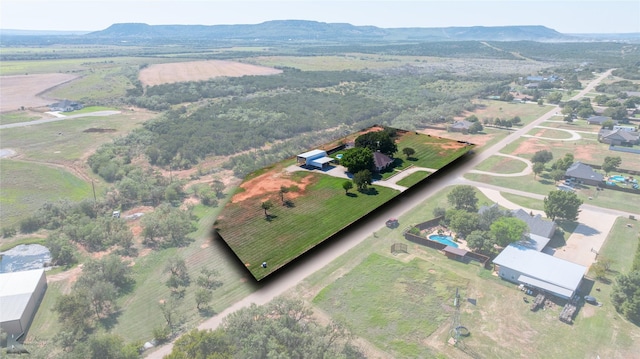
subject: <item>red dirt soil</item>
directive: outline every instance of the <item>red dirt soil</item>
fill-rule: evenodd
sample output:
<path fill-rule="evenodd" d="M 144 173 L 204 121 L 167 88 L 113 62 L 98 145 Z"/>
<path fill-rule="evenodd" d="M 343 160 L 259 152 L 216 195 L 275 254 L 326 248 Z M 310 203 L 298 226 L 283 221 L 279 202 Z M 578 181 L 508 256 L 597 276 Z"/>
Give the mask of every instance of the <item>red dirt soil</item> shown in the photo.
<path fill-rule="evenodd" d="M 286 177 L 286 174 L 280 173 L 269 172 L 241 184 L 240 187 L 246 190 L 245 191 L 237 194 L 232 197 L 231 202 L 236 203 L 241 202 L 245 200 L 279 192 L 282 186 L 289 187 L 296 185 L 299 188 L 299 192 L 290 192 L 286 194 L 287 199 L 292 199 L 296 198 L 305 190 L 306 186 L 310 184 L 313 176 L 306 176 L 299 182 L 294 181 Z"/>

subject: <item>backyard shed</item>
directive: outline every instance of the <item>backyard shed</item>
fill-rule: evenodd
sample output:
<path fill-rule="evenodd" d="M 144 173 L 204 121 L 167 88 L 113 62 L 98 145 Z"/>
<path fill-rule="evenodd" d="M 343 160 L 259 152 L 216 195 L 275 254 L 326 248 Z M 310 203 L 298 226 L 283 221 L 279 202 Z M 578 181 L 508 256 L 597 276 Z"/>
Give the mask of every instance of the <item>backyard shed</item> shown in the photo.
<path fill-rule="evenodd" d="M 519 284 L 525 284 L 529 286 L 564 299 L 570 299 L 578 289 L 586 272 L 587 268 L 583 266 L 540 252 L 535 249 L 515 244 L 510 244 L 493 260 L 498 274 L 502 279 Z"/>
<path fill-rule="evenodd" d="M 326 151 L 322 150 L 316 149 L 297 155 L 297 159 L 298 165 L 316 167 L 314 168 L 325 169 L 333 159 L 333 158 L 327 156 Z"/>
<path fill-rule="evenodd" d="M 4 273 L 0 273 L 0 328 L 10 336 L 17 340 L 25 333 L 37 311 L 47 287 L 46 277 L 43 268 L 34 270 Z"/>

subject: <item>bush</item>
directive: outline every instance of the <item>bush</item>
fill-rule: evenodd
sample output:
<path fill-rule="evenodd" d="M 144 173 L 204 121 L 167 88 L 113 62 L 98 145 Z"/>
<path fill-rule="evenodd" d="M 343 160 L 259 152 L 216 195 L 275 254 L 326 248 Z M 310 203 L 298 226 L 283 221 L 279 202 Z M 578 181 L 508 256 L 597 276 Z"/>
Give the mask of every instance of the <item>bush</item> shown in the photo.
<path fill-rule="evenodd" d="M 17 232 L 15 228 L 16 227 L 10 226 L 12 227 L 4 227 L 2 228 L 2 232 L 3 238 L 9 238 L 15 236 Z"/>
<path fill-rule="evenodd" d="M 158 344 L 166 342 L 170 339 L 171 332 L 169 328 L 166 326 L 161 326 L 153 328 L 152 333 L 153 337 L 156 341 Z"/>
<path fill-rule="evenodd" d="M 29 217 L 20 221 L 19 228 L 20 226 L 20 232 L 23 233 L 32 233 L 38 230 L 41 226 L 40 222 L 37 218 L 33 217 Z"/>

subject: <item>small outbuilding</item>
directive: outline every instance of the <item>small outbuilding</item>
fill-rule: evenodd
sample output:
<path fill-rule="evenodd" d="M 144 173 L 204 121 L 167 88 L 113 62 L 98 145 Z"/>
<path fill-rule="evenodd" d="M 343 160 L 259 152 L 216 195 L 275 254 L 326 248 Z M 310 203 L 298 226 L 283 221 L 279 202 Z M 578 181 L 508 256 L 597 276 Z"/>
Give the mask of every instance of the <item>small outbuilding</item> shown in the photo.
<path fill-rule="evenodd" d="M 0 327 L 10 338 L 12 335 L 14 340 L 20 340 L 29 327 L 39 307 L 41 301 L 46 291 L 47 285 L 44 268 L 34 270 L 4 273 L 0 273 Z"/>
<path fill-rule="evenodd" d="M 322 170 L 326 169 L 333 160 L 333 158 L 327 156 L 327 151 L 316 149 L 297 155 L 297 159 L 298 165 L 312 167 L 322 169 Z"/>

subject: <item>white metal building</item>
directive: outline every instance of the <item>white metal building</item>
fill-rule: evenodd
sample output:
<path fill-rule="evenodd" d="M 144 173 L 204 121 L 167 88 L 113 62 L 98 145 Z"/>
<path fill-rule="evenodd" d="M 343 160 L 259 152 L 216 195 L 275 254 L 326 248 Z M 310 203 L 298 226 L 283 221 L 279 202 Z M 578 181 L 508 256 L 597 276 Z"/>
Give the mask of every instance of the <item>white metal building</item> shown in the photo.
<path fill-rule="evenodd" d="M 577 264 L 540 252 L 534 248 L 515 244 L 510 244 L 494 259 L 493 263 L 497 266 L 496 270 L 501 278 L 508 281 L 519 284 L 525 284 L 543 291 L 565 299 L 569 299 L 575 294 L 579 287 L 586 272 L 587 268 L 581 265 Z"/>
<path fill-rule="evenodd" d="M 37 311 L 46 290 L 47 284 L 44 269 L 4 273 L 0 273 L 0 328 L 10 336 L 17 340 L 25 333 Z"/>
<path fill-rule="evenodd" d="M 333 158 L 327 156 L 326 151 L 317 149 L 310 151 L 297 155 L 298 164 L 303 165 L 315 167 L 321 169 L 325 169 L 329 164 L 329 163 L 333 161 Z"/>

